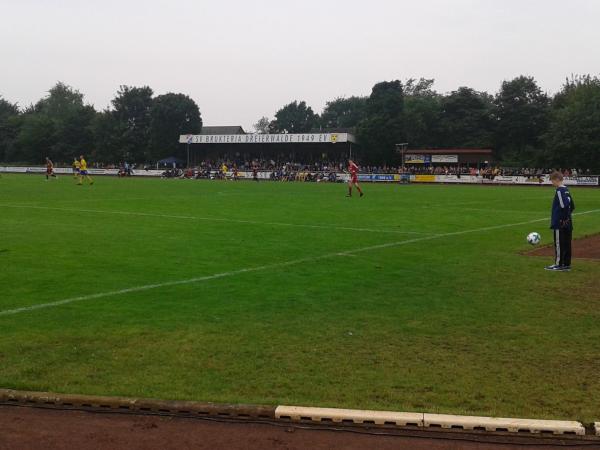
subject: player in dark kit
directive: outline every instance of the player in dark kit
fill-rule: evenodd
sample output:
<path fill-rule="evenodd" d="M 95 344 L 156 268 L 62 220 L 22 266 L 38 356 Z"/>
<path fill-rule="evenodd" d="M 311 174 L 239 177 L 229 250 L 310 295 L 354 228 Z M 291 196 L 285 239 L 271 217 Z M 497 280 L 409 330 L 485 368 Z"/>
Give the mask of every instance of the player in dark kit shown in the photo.
<path fill-rule="evenodd" d="M 556 189 L 552 207 L 551 224 L 550 228 L 554 231 L 555 255 L 555 260 L 554 264 L 545 268 L 546 270 L 555 271 L 569 271 L 571 268 L 571 246 L 573 225 L 572 222 L 572 213 L 575 209 L 575 204 L 571 195 L 568 189 L 563 183 L 563 174 L 559 172 L 554 172 L 550 178 Z"/>
<path fill-rule="evenodd" d="M 348 193 L 347 197 L 352 197 L 352 190 L 353 186 L 356 188 L 360 195 L 361 198 L 364 194 L 361 189 L 358 182 L 358 174 L 359 168 L 357 164 L 353 160 L 349 160 L 348 172 L 350 173 L 350 179 L 348 185 Z"/>
<path fill-rule="evenodd" d="M 57 176 L 54 172 L 54 168 L 53 163 L 47 156 L 46 159 L 46 181 L 50 180 L 49 179 L 49 177 L 57 178 Z"/>

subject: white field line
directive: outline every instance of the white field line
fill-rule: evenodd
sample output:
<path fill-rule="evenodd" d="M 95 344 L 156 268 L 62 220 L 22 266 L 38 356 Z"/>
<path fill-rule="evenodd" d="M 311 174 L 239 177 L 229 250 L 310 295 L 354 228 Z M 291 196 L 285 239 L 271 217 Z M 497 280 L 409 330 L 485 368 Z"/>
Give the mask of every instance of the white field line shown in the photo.
<path fill-rule="evenodd" d="M 463 211 L 474 211 L 478 212 L 497 213 L 505 213 L 525 215 L 532 215 L 534 214 L 538 216 L 539 212 L 533 211 L 518 210 L 510 209 L 505 209 L 483 208 L 476 208 L 466 207 L 468 208 L 461 207 L 460 210 Z"/>
<path fill-rule="evenodd" d="M 133 287 L 124 289 L 76 297 L 18 308 L 0 311 L 0 317 L 78 302 L 119 295 L 156 289 L 166 287 L 191 284 L 253 272 L 278 269 L 284 267 L 331 258 L 342 256 L 354 256 L 358 253 L 362 253 L 381 249 L 385 249 L 420 242 L 448 237 L 457 236 L 506 228 L 548 221 L 548 218 L 527 221 L 486 227 L 428 236 L 418 237 L 412 239 L 387 243 L 316 256 L 301 258 L 284 262 L 247 268 L 188 279 Z M 600 212 L 600 208 L 575 214 L 582 215 Z"/>
<path fill-rule="evenodd" d="M 207 221 L 272 226 L 291 227 L 317 229 L 325 229 L 349 231 L 355 231 L 375 233 L 422 235 L 429 236 L 434 234 L 412 231 L 406 231 L 383 229 L 378 229 L 355 227 L 348 227 L 325 224 L 299 224 L 279 222 L 268 222 L 238 219 L 209 217 L 174 215 L 113 210 L 115 211 L 85 209 L 52 207 L 28 205 L 0 204 L 0 207 L 12 208 L 35 209 L 57 211 L 86 213 L 105 214 L 135 216 L 189 220 Z"/>
<path fill-rule="evenodd" d="M 506 202 L 506 199 L 479 199 L 481 200 L 459 201 L 455 201 L 443 203 L 437 203 L 418 205 L 410 205 L 410 207 L 423 209 L 436 208 L 454 209 L 458 206 L 463 206 L 483 204 L 487 205 L 500 202 Z M 517 200 L 535 200 L 543 202 L 548 200 L 547 194 L 546 196 L 528 197 L 521 197 Z M 405 206 L 409 206 L 408 204 Z"/>

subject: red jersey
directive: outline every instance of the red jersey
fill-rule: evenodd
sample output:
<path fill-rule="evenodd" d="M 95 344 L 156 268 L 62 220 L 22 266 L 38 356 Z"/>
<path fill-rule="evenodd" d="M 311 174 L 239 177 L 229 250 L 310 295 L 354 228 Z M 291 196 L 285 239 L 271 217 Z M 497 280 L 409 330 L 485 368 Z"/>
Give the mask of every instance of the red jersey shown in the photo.
<path fill-rule="evenodd" d="M 348 169 L 353 179 L 357 178 L 357 176 L 359 168 L 355 163 L 351 163 L 350 165 L 349 163 Z"/>

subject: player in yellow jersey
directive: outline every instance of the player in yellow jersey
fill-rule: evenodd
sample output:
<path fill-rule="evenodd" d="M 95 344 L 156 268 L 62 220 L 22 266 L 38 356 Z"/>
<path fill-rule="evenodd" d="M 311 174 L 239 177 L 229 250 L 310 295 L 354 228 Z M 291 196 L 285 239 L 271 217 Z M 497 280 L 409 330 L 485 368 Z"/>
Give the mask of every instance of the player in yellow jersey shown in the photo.
<path fill-rule="evenodd" d="M 222 179 L 227 180 L 227 176 L 228 168 L 226 164 L 224 162 L 221 167 L 221 173 Z"/>
<path fill-rule="evenodd" d="M 80 166 L 80 161 L 76 158 L 74 158 L 74 160 L 72 164 L 73 171 L 73 175 L 76 180 L 79 176 Z"/>
<path fill-rule="evenodd" d="M 90 185 L 93 185 L 94 182 L 88 174 L 87 163 L 84 158 L 82 154 L 80 157 L 79 164 L 80 164 L 79 171 L 79 181 L 78 185 L 82 185 L 83 183 L 84 178 L 88 180 Z"/>

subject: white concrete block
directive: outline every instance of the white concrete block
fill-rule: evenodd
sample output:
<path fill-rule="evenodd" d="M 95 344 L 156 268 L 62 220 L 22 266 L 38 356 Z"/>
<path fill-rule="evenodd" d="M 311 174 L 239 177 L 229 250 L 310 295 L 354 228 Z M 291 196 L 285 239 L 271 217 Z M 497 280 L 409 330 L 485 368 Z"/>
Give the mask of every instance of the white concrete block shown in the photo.
<path fill-rule="evenodd" d="M 465 416 L 434 414 L 424 414 L 424 427 L 438 427 L 447 429 L 456 428 L 454 429 L 475 430 L 519 432 L 563 434 L 568 434 L 585 435 L 585 429 L 581 423 L 576 421 L 539 420 L 529 419 L 500 418 Z"/>
<path fill-rule="evenodd" d="M 275 411 L 275 417 L 278 419 L 289 419 L 295 421 L 308 420 L 321 422 L 368 424 L 406 426 L 423 426 L 423 414 L 417 413 L 410 413 L 379 411 L 339 409 L 290 406 L 278 406 Z"/>

